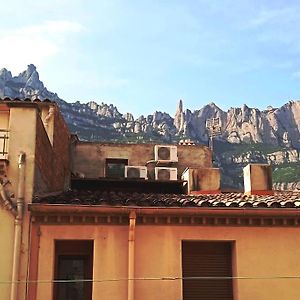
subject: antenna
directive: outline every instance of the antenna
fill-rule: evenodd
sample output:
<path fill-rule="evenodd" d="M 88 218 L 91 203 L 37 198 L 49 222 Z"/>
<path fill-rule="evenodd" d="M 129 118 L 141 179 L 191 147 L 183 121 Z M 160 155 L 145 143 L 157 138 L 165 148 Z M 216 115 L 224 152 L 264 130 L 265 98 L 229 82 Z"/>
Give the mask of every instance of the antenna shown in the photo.
<path fill-rule="evenodd" d="M 206 122 L 206 128 L 208 132 L 209 140 L 209 147 L 211 150 L 213 156 L 213 138 L 219 135 L 221 135 L 221 121 L 219 117 L 215 118 L 207 119 Z"/>

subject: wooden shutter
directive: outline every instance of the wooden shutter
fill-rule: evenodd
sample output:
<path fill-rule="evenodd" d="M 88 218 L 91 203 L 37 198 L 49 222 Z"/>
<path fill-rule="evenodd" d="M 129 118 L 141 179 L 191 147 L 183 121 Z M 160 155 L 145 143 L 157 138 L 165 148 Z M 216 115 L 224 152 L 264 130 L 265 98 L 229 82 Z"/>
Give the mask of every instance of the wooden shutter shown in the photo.
<path fill-rule="evenodd" d="M 232 251 L 232 244 L 229 242 L 216 242 L 182 241 L 182 260 L 183 276 L 184 278 L 193 277 L 232 277 L 232 261 L 231 257 Z M 199 300 L 203 299 L 208 300 L 232 300 L 233 298 L 232 279 L 183 279 L 183 300 Z"/>

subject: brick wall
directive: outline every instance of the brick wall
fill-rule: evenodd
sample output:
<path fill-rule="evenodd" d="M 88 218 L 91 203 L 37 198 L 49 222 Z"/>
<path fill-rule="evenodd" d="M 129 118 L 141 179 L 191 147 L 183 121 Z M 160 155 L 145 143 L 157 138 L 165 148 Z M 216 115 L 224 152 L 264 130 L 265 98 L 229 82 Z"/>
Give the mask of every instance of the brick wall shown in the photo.
<path fill-rule="evenodd" d="M 54 162 L 54 167 L 55 165 L 54 172 L 55 176 L 54 181 L 54 185 L 57 190 L 68 188 L 70 176 L 70 133 L 68 128 L 58 108 L 56 107 L 54 118 L 54 133 L 53 140 Z"/>
<path fill-rule="evenodd" d="M 53 170 L 52 165 L 54 155 L 51 143 L 50 142 L 41 119 L 40 117 L 37 117 L 36 143 L 35 160 L 36 165 L 35 180 L 35 190 L 40 192 L 44 189 L 46 184 L 47 189 L 51 189 L 52 181 L 52 174 Z"/>
<path fill-rule="evenodd" d="M 55 111 L 53 119 L 54 124 L 53 139 L 53 147 L 51 144 L 42 121 L 40 117 L 37 118 L 36 150 L 35 158 L 36 164 L 35 191 L 40 193 L 44 192 L 59 191 L 68 188 L 70 175 L 70 159 L 69 155 L 70 137 L 69 131 L 57 107 L 55 107 Z"/>

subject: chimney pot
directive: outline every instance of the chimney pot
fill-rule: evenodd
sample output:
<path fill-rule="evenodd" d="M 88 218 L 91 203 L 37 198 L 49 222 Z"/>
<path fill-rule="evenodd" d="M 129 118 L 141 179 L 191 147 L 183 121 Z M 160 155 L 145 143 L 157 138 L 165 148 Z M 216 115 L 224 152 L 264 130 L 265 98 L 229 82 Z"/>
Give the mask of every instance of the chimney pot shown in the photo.
<path fill-rule="evenodd" d="M 244 177 L 244 190 L 245 194 L 256 195 L 272 195 L 274 194 L 272 188 L 272 169 L 271 165 L 265 164 L 249 164 L 243 169 Z"/>
<path fill-rule="evenodd" d="M 182 175 L 182 179 L 187 181 L 188 185 L 187 190 L 188 194 L 216 194 L 220 193 L 220 168 L 187 168 Z"/>

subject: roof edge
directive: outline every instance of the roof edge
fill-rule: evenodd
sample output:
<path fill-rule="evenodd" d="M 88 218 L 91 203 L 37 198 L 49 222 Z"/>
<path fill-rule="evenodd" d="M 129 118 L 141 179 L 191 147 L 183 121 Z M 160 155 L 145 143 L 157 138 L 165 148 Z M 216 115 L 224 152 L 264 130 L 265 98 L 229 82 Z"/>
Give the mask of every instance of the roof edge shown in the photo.
<path fill-rule="evenodd" d="M 125 206 L 119 206 L 89 205 L 59 204 L 48 204 L 32 203 L 28 205 L 28 210 L 33 213 L 73 213 L 87 214 L 96 213 L 115 213 L 128 214 L 132 211 L 135 211 L 138 216 L 138 214 L 147 215 L 163 215 L 167 214 L 174 215 L 198 215 L 243 216 L 295 216 L 300 216 L 300 210 L 297 208 L 255 208 L 251 207 L 247 208 L 232 207 L 228 208 L 220 207 L 155 207 Z"/>

